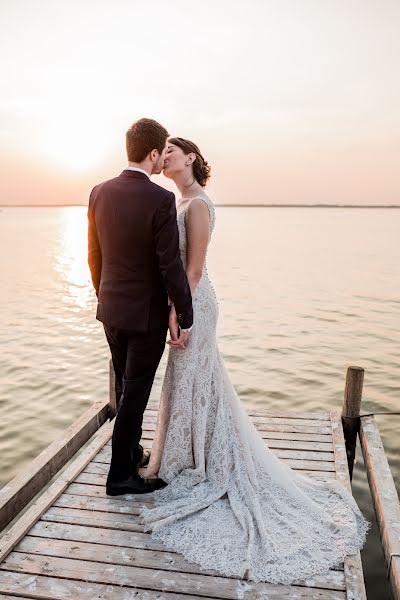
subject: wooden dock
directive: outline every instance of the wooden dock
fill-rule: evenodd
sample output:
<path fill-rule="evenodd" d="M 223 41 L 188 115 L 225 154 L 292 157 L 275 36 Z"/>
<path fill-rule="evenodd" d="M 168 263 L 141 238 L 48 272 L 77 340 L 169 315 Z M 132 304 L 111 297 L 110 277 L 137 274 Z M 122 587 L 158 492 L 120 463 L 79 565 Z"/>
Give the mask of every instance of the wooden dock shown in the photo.
<path fill-rule="evenodd" d="M 58 471 L 50 484 L 37 495 L 26 510 L 15 517 L 0 539 L 0 598 L 62 599 L 147 600 L 214 600 L 219 599 L 252 600 L 258 599 L 359 600 L 366 599 L 360 555 L 348 558 L 343 565 L 320 576 L 288 586 L 259 583 L 224 577 L 215 572 L 202 571 L 179 555 L 168 551 L 144 532 L 138 517 L 140 503 L 152 503 L 151 495 L 128 495 L 112 498 L 105 495 L 105 483 L 111 451 L 110 440 L 113 423 L 105 421 L 105 402 L 83 416 L 78 425 L 72 426 L 64 441 L 57 441 L 38 458 L 33 466 L 0 491 L 0 515 L 4 523 L 19 512 L 21 506 L 32 494 L 32 486 L 41 488 L 53 476 L 55 455 L 59 464 L 65 456 L 66 439 L 73 440 L 85 428 L 86 445 L 75 453 L 76 443 L 70 443 L 73 455 L 64 468 Z M 251 411 L 251 417 L 269 447 L 291 467 L 319 480 L 338 479 L 350 489 L 346 451 L 340 414 L 331 413 L 289 414 Z M 152 405 L 145 412 L 142 442 L 145 448 L 151 448 L 156 423 L 157 407 Z M 96 433 L 90 434 L 94 426 L 94 414 L 99 414 Z"/>

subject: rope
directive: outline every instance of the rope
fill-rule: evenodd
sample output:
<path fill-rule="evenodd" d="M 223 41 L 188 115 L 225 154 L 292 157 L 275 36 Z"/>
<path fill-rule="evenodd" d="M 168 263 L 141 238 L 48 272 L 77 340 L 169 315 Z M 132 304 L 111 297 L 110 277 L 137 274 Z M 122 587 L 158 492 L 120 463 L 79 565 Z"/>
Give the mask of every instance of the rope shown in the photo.
<path fill-rule="evenodd" d="M 362 414 L 358 416 L 346 416 L 342 415 L 342 418 L 349 419 L 359 419 L 365 417 L 379 415 L 391 415 L 400 416 L 400 412 L 392 412 L 388 411 L 390 412 L 378 412 L 372 413 Z"/>

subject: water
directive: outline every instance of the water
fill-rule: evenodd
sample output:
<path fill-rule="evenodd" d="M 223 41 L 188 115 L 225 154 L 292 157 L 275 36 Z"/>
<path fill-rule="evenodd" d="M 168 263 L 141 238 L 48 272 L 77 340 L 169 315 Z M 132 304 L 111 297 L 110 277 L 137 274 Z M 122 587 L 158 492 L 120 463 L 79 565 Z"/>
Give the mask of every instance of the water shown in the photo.
<path fill-rule="evenodd" d="M 365 368 L 363 411 L 400 411 L 399 335 L 400 315 L 400 246 L 398 242 L 400 211 L 393 209 L 217 208 L 217 222 L 208 259 L 208 269 L 220 303 L 219 344 L 240 397 L 249 406 L 267 407 L 272 410 L 312 411 L 341 409 L 346 367 L 356 364 Z M 2 274 L 0 308 L 0 486 L 6 483 L 95 401 L 107 396 L 109 354 L 101 324 L 94 319 L 96 301 L 86 263 L 86 208 L 3 208 L 0 213 L 0 266 Z M 384 575 L 381 549 L 375 526 L 362 555 L 370 599 L 385 600 L 389 595 Z M 400 455 L 397 442 L 400 417 L 377 417 L 396 485 L 400 489 Z M 366 476 L 359 455 L 353 482 L 354 494 L 366 517 L 374 519 Z M 166 356 L 165 352 L 151 396 L 158 399 Z"/>

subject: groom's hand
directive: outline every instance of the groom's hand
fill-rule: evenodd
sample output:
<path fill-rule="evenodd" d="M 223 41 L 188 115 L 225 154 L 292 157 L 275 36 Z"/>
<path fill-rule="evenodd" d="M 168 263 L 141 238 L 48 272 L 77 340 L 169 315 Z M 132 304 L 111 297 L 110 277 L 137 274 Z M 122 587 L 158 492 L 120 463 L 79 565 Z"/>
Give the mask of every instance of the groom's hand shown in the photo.
<path fill-rule="evenodd" d="M 185 349 L 187 345 L 188 340 L 190 333 L 189 331 L 183 332 L 181 329 L 179 332 L 179 337 L 175 340 L 172 339 L 167 342 L 170 346 L 176 348 Z"/>

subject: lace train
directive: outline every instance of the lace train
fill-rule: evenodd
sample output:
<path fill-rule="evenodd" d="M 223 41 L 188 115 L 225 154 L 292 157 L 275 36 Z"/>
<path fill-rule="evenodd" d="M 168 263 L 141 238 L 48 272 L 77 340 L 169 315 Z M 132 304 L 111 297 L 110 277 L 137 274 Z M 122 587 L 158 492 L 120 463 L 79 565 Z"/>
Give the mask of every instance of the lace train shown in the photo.
<path fill-rule="evenodd" d="M 205 569 L 218 571 L 226 576 L 239 577 L 247 576 L 250 580 L 286 584 L 325 572 L 359 550 L 363 546 L 369 525 L 364 518 L 351 494 L 337 481 L 323 483 L 301 476 L 276 457 L 258 433 L 241 404 L 226 370 L 216 342 L 218 305 L 205 268 L 193 298 L 194 324 L 188 347 L 185 351 L 170 349 L 161 398 L 155 437 L 148 474 L 158 474 L 170 485 L 153 493 L 155 508 L 142 507 L 141 515 L 147 531 L 151 531 L 154 539 Z M 186 238 L 184 211 L 178 211 L 178 222 L 182 260 L 186 263 Z M 206 196 L 211 221 L 210 236 L 215 222 L 214 208 Z"/>

